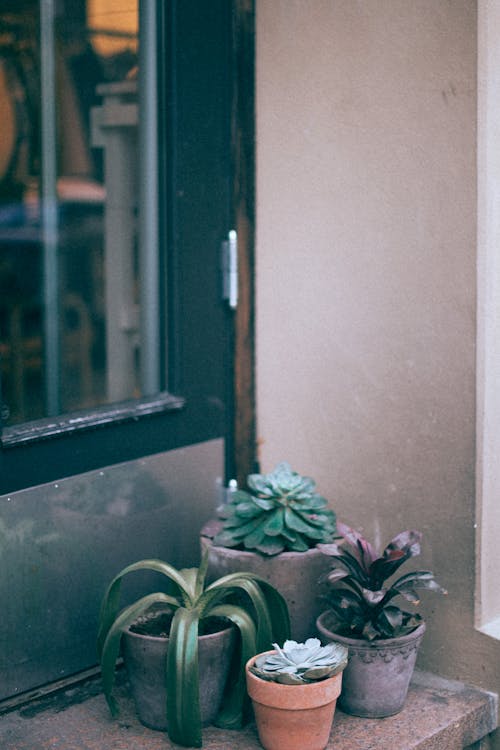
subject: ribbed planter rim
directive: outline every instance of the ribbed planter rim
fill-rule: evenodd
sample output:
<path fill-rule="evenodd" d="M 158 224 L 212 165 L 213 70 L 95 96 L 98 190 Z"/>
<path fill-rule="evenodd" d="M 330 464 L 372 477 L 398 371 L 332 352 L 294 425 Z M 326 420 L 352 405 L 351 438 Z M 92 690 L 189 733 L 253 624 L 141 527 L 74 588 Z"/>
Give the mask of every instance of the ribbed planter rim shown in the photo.
<path fill-rule="evenodd" d="M 349 646 L 362 649 L 370 649 L 389 648 L 395 645 L 399 646 L 412 642 L 424 634 L 427 626 L 424 620 L 413 630 L 410 633 L 392 638 L 384 639 L 376 639 L 369 641 L 363 638 L 355 638 L 337 633 L 333 630 L 324 622 L 333 611 L 327 610 L 317 618 L 317 625 L 319 632 L 324 634 L 328 633 L 332 640 L 338 639 Z"/>

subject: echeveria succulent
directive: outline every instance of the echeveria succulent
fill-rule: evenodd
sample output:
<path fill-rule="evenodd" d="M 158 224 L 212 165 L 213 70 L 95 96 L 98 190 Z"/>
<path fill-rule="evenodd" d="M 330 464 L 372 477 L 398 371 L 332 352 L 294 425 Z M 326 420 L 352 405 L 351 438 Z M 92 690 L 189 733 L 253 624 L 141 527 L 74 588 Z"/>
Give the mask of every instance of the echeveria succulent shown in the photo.
<path fill-rule="evenodd" d="M 389 638 L 406 634 L 415 629 L 423 619 L 418 613 L 404 611 L 392 601 L 397 596 L 401 596 L 413 605 L 419 605 L 418 589 L 425 589 L 442 593 L 447 593 L 435 580 L 432 571 L 414 571 L 400 577 L 388 585 L 384 585 L 385 581 L 392 576 L 401 565 L 411 558 L 420 554 L 421 531 L 409 530 L 400 533 L 388 544 L 380 556 L 375 549 L 360 533 L 340 522 L 337 527 L 343 539 L 339 544 L 333 543 L 320 546 L 320 551 L 333 557 L 333 569 L 323 577 L 327 587 L 327 599 L 334 621 L 334 631 L 341 635 L 364 638 L 368 640 Z"/>
<path fill-rule="evenodd" d="M 283 647 L 273 642 L 275 652 L 259 655 L 250 669 L 254 674 L 263 679 L 289 685 L 300 685 L 325 679 L 334 676 L 344 669 L 347 663 L 348 649 L 339 643 L 332 642 L 323 647 L 318 638 L 309 638 L 303 643 L 298 643 L 293 640 L 285 640 Z"/>
<path fill-rule="evenodd" d="M 219 516 L 224 519 L 222 529 L 213 540 L 216 545 L 257 551 L 267 555 L 274 555 L 286 550 L 304 552 L 317 544 L 333 541 L 336 529 L 334 512 L 328 508 L 327 500 L 316 492 L 316 483 L 312 478 L 303 476 L 292 470 L 288 463 L 283 462 L 277 465 L 272 473 L 266 474 L 250 474 L 247 480 L 249 491 L 237 490 L 231 493 L 230 502 L 219 509 Z"/>

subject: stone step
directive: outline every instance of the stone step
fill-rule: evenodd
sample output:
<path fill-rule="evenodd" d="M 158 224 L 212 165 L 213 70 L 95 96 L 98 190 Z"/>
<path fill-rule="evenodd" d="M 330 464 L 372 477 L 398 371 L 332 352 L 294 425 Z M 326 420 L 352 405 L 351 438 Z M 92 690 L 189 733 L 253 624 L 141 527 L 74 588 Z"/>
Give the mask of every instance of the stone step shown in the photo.
<path fill-rule="evenodd" d="M 365 719 L 349 716 L 337 709 L 327 750 L 464 750 L 479 750 L 488 746 L 483 740 L 497 725 L 498 696 L 461 683 L 443 679 L 429 673 L 416 671 L 404 709 L 395 716 L 382 719 Z M 165 733 L 149 730 L 138 722 L 125 684 L 120 685 L 117 690 L 121 712 L 117 719 L 111 718 L 103 696 L 99 691 L 99 684 L 94 680 L 60 692 L 49 697 L 23 705 L 0 716 L 0 747 L 4 750 L 119 750 L 168 750 L 178 747 L 170 743 Z M 203 747 L 207 750 L 259 750 L 260 746 L 254 725 L 250 725 L 241 731 L 224 731 L 210 727 L 203 731 Z"/>

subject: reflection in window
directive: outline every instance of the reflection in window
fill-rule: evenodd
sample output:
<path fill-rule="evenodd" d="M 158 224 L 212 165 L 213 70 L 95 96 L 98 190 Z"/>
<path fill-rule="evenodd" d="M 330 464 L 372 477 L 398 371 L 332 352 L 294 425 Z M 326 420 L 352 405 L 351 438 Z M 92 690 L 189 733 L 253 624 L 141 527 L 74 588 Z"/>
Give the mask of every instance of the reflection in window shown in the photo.
<path fill-rule="evenodd" d="M 137 134 L 138 0 L 41 0 L 2 0 L 0 11 L 0 267 L 0 364 L 3 411 L 7 425 L 142 395 L 139 382 L 138 269 L 136 219 L 137 176 L 134 168 Z"/>

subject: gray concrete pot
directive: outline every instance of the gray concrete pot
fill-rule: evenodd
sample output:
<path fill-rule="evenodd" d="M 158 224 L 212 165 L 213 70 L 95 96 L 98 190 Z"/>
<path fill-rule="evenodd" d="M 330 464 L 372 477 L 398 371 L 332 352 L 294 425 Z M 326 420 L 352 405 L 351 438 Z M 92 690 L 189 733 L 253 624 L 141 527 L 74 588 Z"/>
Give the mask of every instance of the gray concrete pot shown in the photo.
<path fill-rule="evenodd" d="M 201 539 L 202 552 L 209 547 L 209 559 L 207 580 L 212 581 L 224 575 L 231 573 L 243 571 L 254 573 L 270 583 L 280 592 L 287 602 L 290 614 L 292 638 L 300 642 L 316 635 L 316 619 L 322 608 L 321 603 L 318 599 L 318 581 L 322 574 L 331 569 L 331 560 L 316 548 L 312 548 L 306 552 L 283 552 L 274 556 L 267 556 L 254 552 L 238 550 L 213 545 L 212 540 L 202 534 Z"/>
<path fill-rule="evenodd" d="M 135 633 L 129 629 L 123 634 L 123 655 L 138 716 L 143 725 L 156 730 L 167 730 L 166 716 L 167 694 L 165 683 L 168 638 Z M 235 644 L 235 629 L 230 626 L 221 631 L 199 637 L 199 676 L 201 719 L 204 726 L 213 723 L 219 710 Z"/>
<path fill-rule="evenodd" d="M 324 642 L 336 641 L 348 647 L 349 653 L 349 662 L 343 673 L 342 693 L 338 705 L 345 712 L 359 717 L 378 718 L 393 715 L 402 710 L 406 699 L 409 685 L 414 669 L 418 650 L 425 631 L 425 622 L 409 634 L 397 638 L 371 641 L 340 636 L 330 629 L 329 621 L 332 615 L 327 610 L 317 619 L 317 628 Z"/>

